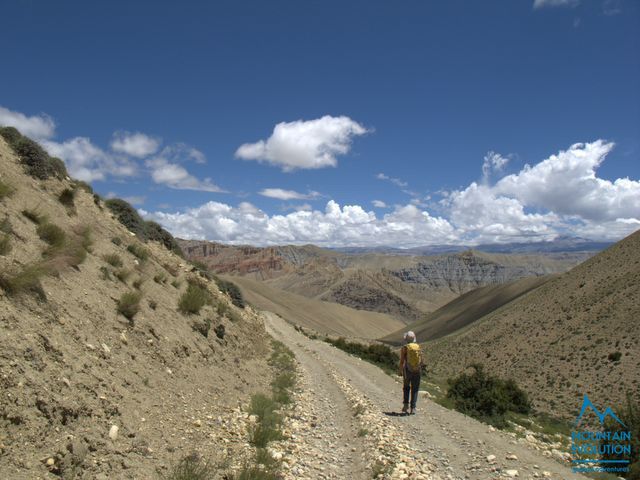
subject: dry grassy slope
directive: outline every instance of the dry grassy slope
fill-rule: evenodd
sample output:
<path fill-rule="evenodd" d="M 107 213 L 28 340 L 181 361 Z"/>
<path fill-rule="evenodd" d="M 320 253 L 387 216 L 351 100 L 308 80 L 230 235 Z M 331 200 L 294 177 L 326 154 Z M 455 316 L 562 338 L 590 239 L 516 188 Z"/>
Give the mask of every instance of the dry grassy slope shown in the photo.
<path fill-rule="evenodd" d="M 336 335 L 367 339 L 374 339 L 389 333 L 401 327 L 403 323 L 393 317 L 379 313 L 356 310 L 340 305 L 308 298 L 288 292 L 276 289 L 263 282 L 241 277 L 226 277 L 239 285 L 245 297 L 249 302 L 262 310 L 274 312 L 289 322 L 298 325 L 311 329 L 323 334 Z"/>
<path fill-rule="evenodd" d="M 105 210 L 97 209 L 90 194 L 79 189 L 76 199 L 77 215 L 69 216 L 56 197 L 71 182 L 54 180 L 38 181 L 25 175 L 4 140 L 0 138 L 0 180 L 16 189 L 12 196 L 0 201 L 0 221 L 7 216 L 14 230 L 12 252 L 0 258 L 0 273 L 17 270 L 40 257 L 45 245 L 36 234 L 36 226 L 19 213 L 26 208 L 35 208 L 69 233 L 77 225 L 90 226 L 94 243 L 86 260 L 76 269 L 66 268 L 58 278 L 44 277 L 42 284 L 49 300 L 43 304 L 30 295 L 10 297 L 0 288 L 0 479 L 61 478 L 49 472 L 42 460 L 55 455 L 55 467 L 70 460 L 69 444 L 77 454 L 88 454 L 75 478 L 157 478 L 156 471 L 194 450 L 210 455 L 237 446 L 216 440 L 218 433 L 226 436 L 218 417 L 224 422 L 234 407 L 249 400 L 249 393 L 264 387 L 269 377 L 264 359 L 268 346 L 262 323 L 250 309 L 241 312 L 233 307 L 241 317 L 235 323 L 206 307 L 199 315 L 186 317 L 176 311 L 179 296 L 186 289 L 187 266 L 158 244 L 147 244 L 152 258 L 136 267 L 136 258 L 124 248 L 131 243 L 140 243 Z M 143 278 L 141 310 L 133 326 L 116 312 L 116 299 L 132 289 L 131 282 Z M 126 286 L 117 280 L 104 280 L 100 267 L 112 269 L 101 256 L 116 252 L 133 273 Z M 222 323 L 227 330 L 223 340 L 211 331 L 208 338 L 192 330 L 192 324 L 211 318 L 212 328 Z M 179 289 L 170 284 L 174 277 L 163 267 L 165 263 L 176 270 Z M 120 427 L 117 441 L 111 441 L 107 435 L 112 425 Z M 168 276 L 167 284 L 157 284 L 152 277 L 161 272 Z M 219 301 L 228 302 L 211 282 L 210 287 Z M 114 236 L 124 240 L 120 248 L 110 241 Z M 193 426 L 196 419 L 202 421 L 202 427 Z M 150 301 L 158 302 L 155 310 L 149 306 Z"/>
<path fill-rule="evenodd" d="M 530 277 L 510 282 L 506 284 L 485 286 L 464 294 L 423 318 L 381 339 L 381 341 L 395 345 L 400 345 L 403 340 L 403 334 L 408 330 L 414 331 L 420 341 L 434 340 L 453 333 L 458 330 L 467 326 L 493 311 L 547 282 L 554 277 L 548 276 L 542 277 Z"/>
<path fill-rule="evenodd" d="M 636 232 L 582 264 L 484 317 L 464 330 L 427 344 L 430 365 L 436 373 L 452 376 L 474 361 L 484 363 L 491 372 L 515 378 L 530 394 L 538 409 L 571 418 L 576 415 L 583 395 L 587 393 L 596 404 L 613 405 L 622 403 L 627 392 L 636 398 L 640 397 L 640 256 L 640 232 Z M 617 363 L 608 359 L 609 354 L 620 352 L 622 358 Z"/>

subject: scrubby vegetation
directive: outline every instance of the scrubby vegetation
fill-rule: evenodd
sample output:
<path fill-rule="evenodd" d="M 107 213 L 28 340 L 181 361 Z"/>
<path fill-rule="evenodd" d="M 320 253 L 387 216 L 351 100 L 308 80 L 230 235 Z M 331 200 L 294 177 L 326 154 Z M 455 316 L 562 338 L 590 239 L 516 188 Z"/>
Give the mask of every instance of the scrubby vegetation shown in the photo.
<path fill-rule="evenodd" d="M 390 374 L 397 372 L 399 363 L 399 355 L 388 346 L 380 344 L 373 344 L 367 345 L 356 342 L 350 342 L 341 337 L 337 339 L 332 339 L 327 337 L 324 341 L 344 351 L 376 365 L 386 372 Z"/>
<path fill-rule="evenodd" d="M 149 250 L 141 245 L 135 243 L 131 244 L 127 247 L 127 250 L 140 260 L 144 262 L 148 259 L 150 254 Z"/>
<path fill-rule="evenodd" d="M 48 223 L 44 223 L 39 225 L 36 231 L 39 237 L 48 244 L 53 247 L 61 247 L 65 242 L 66 238 L 66 234 L 61 228 L 54 224 Z"/>
<path fill-rule="evenodd" d="M 208 304 L 212 303 L 213 299 L 212 295 L 206 286 L 192 279 L 190 279 L 186 290 L 181 297 L 178 304 L 178 310 L 184 314 L 197 314 L 200 312 L 201 308 Z"/>
<path fill-rule="evenodd" d="M 25 209 L 21 212 L 24 217 L 28 219 L 37 225 L 46 222 L 47 218 L 44 214 L 40 213 L 37 209 Z"/>
<path fill-rule="evenodd" d="M 178 463 L 173 466 L 168 474 L 162 476 L 163 480 L 210 480 L 216 477 L 217 469 L 213 464 L 206 461 L 197 453 L 193 453 L 182 458 Z"/>
<path fill-rule="evenodd" d="M 19 157 L 21 162 L 24 166 L 27 173 L 32 177 L 43 180 L 52 177 L 64 180 L 68 175 L 64 162 L 60 159 L 55 157 L 50 157 L 47 153 L 38 143 L 23 135 L 16 129 L 12 127 L 1 127 L 0 133 Z"/>
<path fill-rule="evenodd" d="M 158 283 L 159 284 L 166 284 L 167 280 L 167 277 L 165 273 L 164 272 L 160 272 L 162 273 L 156 274 L 153 278 L 154 282 Z"/>
<path fill-rule="evenodd" d="M 133 321 L 134 317 L 139 311 L 140 307 L 141 293 L 139 292 L 125 292 L 120 298 L 117 303 L 117 312 L 121 314 L 131 322 Z"/>
<path fill-rule="evenodd" d="M 454 409 L 500 428 L 504 428 L 506 424 L 505 415 L 511 412 L 515 413 L 526 414 L 531 411 L 531 404 L 527 394 L 511 379 L 505 380 L 487 373 L 482 365 L 476 364 L 471 366 L 473 373 L 464 372 L 457 377 L 449 380 L 449 387 L 447 396 L 453 403 Z"/>
<path fill-rule="evenodd" d="M 131 271 L 123 268 L 120 268 L 114 272 L 114 276 L 121 282 L 126 284 L 127 281 L 131 274 Z"/>
<path fill-rule="evenodd" d="M 0 180 L 0 200 L 2 200 L 7 197 L 11 196 L 14 192 L 15 190 L 13 187 L 6 183 Z"/>
<path fill-rule="evenodd" d="M 152 221 L 145 221 L 138 213 L 135 208 L 125 201 L 120 199 L 110 199 L 105 201 L 105 205 L 109 208 L 119 221 L 130 231 L 134 233 L 143 241 L 151 240 L 160 242 L 169 250 L 181 256 L 183 256 L 178 244 L 174 237 L 157 223 Z"/>
<path fill-rule="evenodd" d="M 241 292 L 241 291 L 237 285 L 229 281 L 224 280 L 217 277 L 213 277 L 220 291 L 228 295 L 234 305 L 240 308 L 245 309 L 246 303 Z"/>
<path fill-rule="evenodd" d="M 9 235 L 5 234 L 0 234 L 0 255 L 6 255 L 11 252 L 12 248 L 11 239 Z"/>
<path fill-rule="evenodd" d="M 41 284 L 41 278 L 46 275 L 52 273 L 50 266 L 43 262 L 37 262 L 26 266 L 18 272 L 12 274 L 8 274 L 4 272 L 0 273 L 0 286 L 8 295 L 18 295 L 24 293 L 33 293 L 39 300 L 46 301 L 46 295 Z"/>
<path fill-rule="evenodd" d="M 107 254 L 103 256 L 104 261 L 108 263 L 110 265 L 117 268 L 124 266 L 121 257 L 117 254 L 113 253 L 111 254 Z"/>
<path fill-rule="evenodd" d="M 618 416 L 624 424 L 624 426 L 608 417 L 604 427 L 604 431 L 617 432 L 631 432 L 631 447 L 632 451 L 630 461 L 630 472 L 620 472 L 620 476 L 632 480 L 640 480 L 640 405 L 638 397 L 628 394 L 626 404 L 615 409 Z M 620 456 L 611 454 L 611 455 L 604 454 L 602 459 L 609 460 L 619 460 Z M 609 443 L 606 439 L 602 443 Z"/>
<path fill-rule="evenodd" d="M 75 201 L 76 191 L 75 189 L 65 188 L 58 197 L 59 202 L 64 205 L 69 213 L 75 213 Z"/>

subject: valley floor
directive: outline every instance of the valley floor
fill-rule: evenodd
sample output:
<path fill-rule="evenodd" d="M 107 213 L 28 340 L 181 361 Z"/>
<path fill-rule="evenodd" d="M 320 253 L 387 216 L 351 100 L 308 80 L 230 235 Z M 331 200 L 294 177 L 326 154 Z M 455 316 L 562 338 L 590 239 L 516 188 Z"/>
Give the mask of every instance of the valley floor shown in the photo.
<path fill-rule="evenodd" d="M 573 479 L 585 478 L 571 472 L 570 468 L 504 433 L 457 412 L 446 409 L 422 396 L 418 402 L 418 413 L 414 416 L 397 416 L 401 406 L 401 384 L 375 366 L 347 354 L 324 342 L 307 338 L 275 314 L 264 312 L 266 328 L 274 338 L 283 342 L 294 352 L 299 363 L 301 388 L 297 395 L 295 412 L 288 420 L 288 429 L 294 438 L 277 447 L 282 450 L 286 478 L 336 478 L 365 479 L 383 473 L 392 478 L 453 479 L 532 478 Z M 487 460 L 491 454 L 496 460 Z"/>

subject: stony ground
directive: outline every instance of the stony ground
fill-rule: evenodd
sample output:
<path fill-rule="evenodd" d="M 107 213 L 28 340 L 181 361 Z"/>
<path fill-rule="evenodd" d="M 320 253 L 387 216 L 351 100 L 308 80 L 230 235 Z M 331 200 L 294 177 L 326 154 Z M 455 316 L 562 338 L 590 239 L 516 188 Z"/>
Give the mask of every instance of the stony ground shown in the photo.
<path fill-rule="evenodd" d="M 455 479 L 531 478 L 576 479 L 584 477 L 572 473 L 568 465 L 553 457 L 550 449 L 543 449 L 531 438 L 517 438 L 512 434 L 501 432 L 461 414 L 446 409 L 421 396 L 416 416 L 402 416 L 398 414 L 401 406 L 401 384 L 376 367 L 347 354 L 323 342 L 307 338 L 274 314 L 264 313 L 268 332 L 293 350 L 299 363 L 299 390 L 296 395 L 296 404 L 287 421 L 286 429 L 290 439 L 272 446 L 272 454 L 283 461 L 283 471 L 287 479 L 343 478 L 356 479 L 374 478 Z"/>

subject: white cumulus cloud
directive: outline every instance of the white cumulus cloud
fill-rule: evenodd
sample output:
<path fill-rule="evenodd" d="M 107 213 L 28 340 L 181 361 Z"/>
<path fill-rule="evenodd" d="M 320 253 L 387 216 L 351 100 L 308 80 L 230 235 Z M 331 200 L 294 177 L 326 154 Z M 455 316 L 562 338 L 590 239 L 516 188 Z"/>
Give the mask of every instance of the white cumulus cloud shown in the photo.
<path fill-rule="evenodd" d="M 333 117 L 328 115 L 318 119 L 306 121 L 301 120 L 290 122 L 283 122 L 276 125 L 271 136 L 266 140 L 241 145 L 236 152 L 236 157 L 245 160 L 254 160 L 271 164 L 280 167 L 287 172 L 299 169 L 314 169 L 337 166 L 337 155 L 343 155 L 349 152 L 353 137 L 367 133 L 367 129 L 358 123 L 346 116 Z"/>
<path fill-rule="evenodd" d="M 133 133 L 125 131 L 115 132 L 110 145 L 112 150 L 116 152 L 123 153 L 132 157 L 143 158 L 157 152 L 162 142 L 159 138 L 150 136 L 139 132 Z"/>
<path fill-rule="evenodd" d="M 55 133 L 55 123 L 51 117 L 42 113 L 38 115 L 28 116 L 22 113 L 13 111 L 1 106 L 0 107 L 0 126 L 11 126 L 16 128 L 24 135 L 37 140 L 45 139 L 53 137 Z"/>
<path fill-rule="evenodd" d="M 383 201 L 379 200 L 373 200 L 372 203 L 374 207 L 381 208 L 387 208 L 387 204 Z"/>
<path fill-rule="evenodd" d="M 165 185 L 173 189 L 191 190 L 213 192 L 225 192 L 209 178 L 199 179 L 187 171 L 180 163 L 190 160 L 200 163 L 203 158 L 201 152 L 182 144 L 177 145 L 164 148 L 158 155 L 145 161 L 145 165 L 150 169 L 151 177 L 155 183 Z"/>
<path fill-rule="evenodd" d="M 501 172 L 509 162 L 509 158 L 505 157 L 500 154 L 493 151 L 489 151 L 485 156 L 482 168 L 483 175 L 483 179 L 487 182 L 492 172 Z"/>
<path fill-rule="evenodd" d="M 267 188 L 260 191 L 259 194 L 266 197 L 283 200 L 306 200 L 316 198 L 320 195 L 318 192 L 312 191 L 306 194 L 290 190 L 287 190 L 279 188 Z"/>

